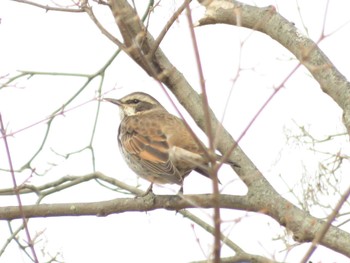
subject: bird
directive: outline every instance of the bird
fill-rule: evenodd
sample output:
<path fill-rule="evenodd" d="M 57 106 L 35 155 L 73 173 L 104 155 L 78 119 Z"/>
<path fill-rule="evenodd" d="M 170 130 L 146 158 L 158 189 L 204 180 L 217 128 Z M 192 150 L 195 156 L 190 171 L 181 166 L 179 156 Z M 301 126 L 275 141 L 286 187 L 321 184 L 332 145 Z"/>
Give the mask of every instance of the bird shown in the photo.
<path fill-rule="evenodd" d="M 209 172 L 210 158 L 207 149 L 201 141 L 195 140 L 184 121 L 176 116 L 170 113 L 153 97 L 147 93 L 139 92 L 135 92 L 125 96 L 120 99 L 106 98 L 103 100 L 113 103 L 119 107 L 120 117 L 121 121 L 118 131 L 118 143 L 121 153 L 129 167 L 139 176 L 151 182 L 149 187 L 145 193 L 145 195 L 152 191 L 153 184 L 176 184 L 181 186 L 179 192 L 183 193 L 183 184 L 184 178 L 194 170 L 211 179 Z M 220 155 L 215 154 L 215 161 L 219 161 Z M 231 162 L 227 162 L 228 164 L 239 167 L 236 163 Z"/>

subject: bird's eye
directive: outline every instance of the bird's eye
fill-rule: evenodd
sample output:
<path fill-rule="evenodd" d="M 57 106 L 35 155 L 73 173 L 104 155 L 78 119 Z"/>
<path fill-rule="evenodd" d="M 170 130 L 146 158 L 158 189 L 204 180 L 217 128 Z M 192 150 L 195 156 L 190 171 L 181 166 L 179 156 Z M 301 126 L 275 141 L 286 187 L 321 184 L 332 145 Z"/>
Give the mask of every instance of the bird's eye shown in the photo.
<path fill-rule="evenodd" d="M 137 99 L 130 99 L 132 100 L 128 100 L 127 103 L 130 104 L 137 104 L 141 101 Z"/>

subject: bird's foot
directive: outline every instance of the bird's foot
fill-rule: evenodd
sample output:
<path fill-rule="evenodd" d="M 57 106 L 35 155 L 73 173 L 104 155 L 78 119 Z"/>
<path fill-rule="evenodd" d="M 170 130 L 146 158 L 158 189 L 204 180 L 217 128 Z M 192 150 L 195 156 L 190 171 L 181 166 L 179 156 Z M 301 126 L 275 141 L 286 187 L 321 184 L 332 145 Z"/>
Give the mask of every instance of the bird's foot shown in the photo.
<path fill-rule="evenodd" d="M 154 197 L 154 194 L 152 190 L 153 186 L 153 183 L 150 184 L 150 185 L 144 193 L 135 197 L 135 198 L 139 198 L 139 197 L 143 198 L 149 195 L 153 195 Z"/>
<path fill-rule="evenodd" d="M 183 190 L 183 186 L 182 184 L 177 194 L 178 195 L 180 196 L 183 195 L 184 189 Z"/>

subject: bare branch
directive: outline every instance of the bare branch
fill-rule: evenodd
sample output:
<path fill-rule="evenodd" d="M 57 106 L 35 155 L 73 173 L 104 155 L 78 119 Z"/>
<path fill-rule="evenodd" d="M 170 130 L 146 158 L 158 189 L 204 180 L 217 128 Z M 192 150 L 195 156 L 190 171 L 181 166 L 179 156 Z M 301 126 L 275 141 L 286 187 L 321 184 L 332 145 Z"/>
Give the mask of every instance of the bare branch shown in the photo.
<path fill-rule="evenodd" d="M 235 168 L 236 172 L 249 188 L 248 196 L 254 200 L 250 200 L 256 211 L 265 211 L 282 225 L 293 231 L 295 239 L 301 242 L 311 241 L 316 232 L 309 231 L 318 220 L 313 218 L 309 221 L 304 219 L 308 217 L 308 215 L 280 196 L 271 186 L 249 158 L 244 153 L 237 145 L 231 156 L 233 161 L 237 161 L 241 168 Z M 206 126 L 206 120 L 203 113 L 203 103 L 201 98 L 191 87 L 187 81 L 183 76 L 168 60 L 162 52 L 160 48 L 158 48 L 152 61 L 146 61 L 152 65 L 152 69 L 151 74 L 149 73 L 150 67 L 142 67 L 152 76 L 154 76 L 153 72 L 161 72 L 163 78 L 158 78 L 173 92 L 180 102 L 191 115 L 199 126 L 204 130 Z M 239 3 L 235 5 L 230 1 L 212 1 L 208 1 L 210 10 L 209 15 L 214 15 L 214 18 L 203 19 L 199 22 L 215 23 L 215 12 L 220 12 L 221 16 L 226 9 L 220 7 L 220 3 L 227 2 L 224 6 L 227 10 L 223 18 L 217 17 L 224 22 L 226 18 L 232 24 L 236 24 L 238 20 L 244 26 L 249 26 L 254 29 L 267 31 L 276 28 L 277 21 L 270 22 L 278 18 L 282 20 L 287 27 L 292 27 L 291 31 L 296 32 L 296 29 L 289 22 L 282 19 L 276 13 L 274 7 L 263 8 L 249 7 Z M 112 9 L 119 27 L 124 34 L 130 44 L 136 41 L 137 37 L 142 36 L 142 45 L 137 46 L 143 51 L 137 54 L 147 54 L 154 42 L 153 38 L 149 33 L 144 31 L 143 27 L 139 24 L 139 20 L 130 18 L 135 18 L 134 11 L 124 0 L 111 0 Z M 222 135 L 218 143 L 218 149 L 223 153 L 232 150 L 232 146 L 236 144 L 229 133 L 223 129 Z M 310 62 L 310 57 L 316 56 L 314 52 L 319 49 L 314 45 L 310 45 L 309 48 L 302 48 L 297 46 L 299 54 L 298 58 L 305 64 L 305 61 Z M 328 231 L 321 244 L 336 249 L 344 250 L 334 243 L 336 238 Z M 217 130 L 220 125 L 211 110 L 210 115 L 213 130 Z M 123 20 L 120 14 L 127 14 L 129 12 L 129 19 Z M 294 34 L 291 39 L 296 39 L 298 35 Z M 138 58 L 134 58 L 137 63 L 141 66 L 143 65 L 138 62 Z M 266 23 L 271 23 L 270 27 L 266 27 Z M 279 37 L 285 35 L 280 32 Z M 319 68 L 321 72 L 324 68 Z M 265 193 L 257 195 L 255 193 Z M 286 28 L 282 26 L 277 28 Z M 121 19 L 124 23 L 120 23 Z M 220 205 L 222 201 L 220 198 Z M 346 239 L 350 240 L 348 236 Z"/>
<path fill-rule="evenodd" d="M 25 232 L 27 237 L 27 241 L 31 251 L 34 261 L 39 263 L 34 246 L 34 243 L 32 239 L 28 228 L 27 219 L 24 213 L 21 197 L 18 191 L 18 189 L 16 179 L 14 172 L 10 150 L 7 140 L 5 126 L 4 128 L 1 112 L 0 114 L 0 128 L 4 143 L 9 165 L 12 178 L 13 186 L 15 190 L 16 197 L 18 204 L 17 210 L 19 211 L 20 217 L 18 217 L 22 219 Z"/>
<path fill-rule="evenodd" d="M 141 198 L 121 198 L 107 201 L 84 203 L 46 204 L 22 206 L 25 218 L 46 217 L 73 216 L 106 216 L 113 214 L 136 211 L 142 212 L 162 209 L 179 211 L 188 208 L 214 208 L 216 201 L 214 196 L 210 194 L 177 196 L 179 195 L 167 195 L 155 196 L 151 194 Z M 322 221 L 311 216 L 307 213 L 285 202 L 278 202 L 270 205 L 267 200 L 271 200 L 270 195 L 265 190 L 265 196 L 257 196 L 253 194 L 246 196 L 220 195 L 219 200 L 220 208 L 242 210 L 246 210 L 268 214 L 292 231 L 296 240 L 300 242 L 311 242 L 315 237 L 323 226 L 328 225 Z M 320 242 L 320 244 L 326 246 L 347 256 L 350 256 L 350 248 L 348 245 L 350 241 L 350 235 L 346 232 L 340 229 L 330 225 L 328 230 Z M 0 207 L 0 220 L 9 220 L 22 217 L 18 206 Z M 264 209 L 261 208 L 261 203 L 266 205 Z"/>
<path fill-rule="evenodd" d="M 200 226 L 205 230 L 213 235 L 215 234 L 215 228 L 213 228 L 213 227 L 202 220 L 188 211 L 186 210 L 182 210 L 178 212 L 184 216 L 184 217 L 188 218 L 195 223 Z M 221 232 L 220 236 L 220 240 L 234 251 L 237 253 L 244 253 L 243 249 L 242 249 L 236 244 L 229 239 L 224 235 Z"/>
<path fill-rule="evenodd" d="M 16 2 L 17 2 L 34 6 L 40 8 L 44 9 L 46 12 L 51 11 L 68 12 L 77 13 L 81 13 L 85 11 L 79 8 L 81 7 L 77 6 L 76 7 L 78 8 L 68 8 L 54 7 L 46 5 L 42 5 L 31 1 L 23 0 L 10 0 Z"/>
<path fill-rule="evenodd" d="M 198 21 L 198 25 L 204 25 L 220 23 L 233 25 L 237 25 L 237 21 L 240 21 L 239 26 L 250 28 L 266 34 L 277 41 L 295 55 L 298 60 L 305 66 L 319 83 L 323 92 L 329 95 L 343 110 L 343 122 L 350 134 L 350 83 L 346 80 L 345 76 L 341 74 L 329 59 L 322 51 L 315 42 L 303 35 L 294 25 L 278 14 L 273 6 L 263 8 L 247 5 L 237 1 L 219 0 L 211 1 L 200 1 L 206 8 L 206 12 L 203 18 Z"/>
<path fill-rule="evenodd" d="M 209 154 L 211 165 L 210 174 L 212 178 L 212 182 L 213 194 L 215 196 L 214 200 L 217 201 L 214 207 L 214 214 L 213 218 L 214 224 L 214 243 L 213 252 L 214 256 L 213 263 L 220 263 L 221 253 L 221 245 L 220 241 L 221 233 L 221 222 L 219 198 L 220 193 L 219 191 L 218 170 L 215 169 L 216 162 L 216 158 L 213 157 L 215 152 L 214 145 L 214 140 L 213 136 L 214 132 L 212 128 L 210 117 L 208 100 L 204 76 L 196 37 L 193 24 L 191 12 L 189 4 L 186 7 L 186 13 L 187 15 L 193 48 L 195 55 L 197 67 L 201 89 L 202 95 L 204 118 L 206 119 L 205 123 L 206 125 L 205 129 L 209 142 Z"/>
<path fill-rule="evenodd" d="M 186 195 L 182 196 L 174 195 L 163 195 L 157 196 L 150 194 L 142 198 L 120 198 L 107 201 L 83 203 L 50 204 L 46 204 L 23 206 L 23 213 L 26 218 L 45 217 L 68 216 L 107 216 L 111 214 L 115 214 L 134 211 L 151 211 L 157 209 L 165 208 L 167 210 L 173 210 L 178 211 L 185 208 L 196 208 L 200 207 L 205 208 L 213 208 L 213 195 L 208 194 L 198 195 Z M 244 205 L 247 205 L 246 197 L 222 195 L 220 198 L 220 203 L 222 208 L 229 208 L 244 209 Z M 0 207 L 0 220 L 10 220 L 18 218 L 21 218 L 21 214 L 17 206 Z"/>
<path fill-rule="evenodd" d="M 121 42 L 109 32 L 105 29 L 95 16 L 93 11 L 92 8 L 86 5 L 87 6 L 83 6 L 83 10 L 88 14 L 91 19 L 100 30 L 103 35 L 104 35 L 114 43 L 122 50 L 127 51 L 124 49 L 126 49 L 125 45 Z"/>
<path fill-rule="evenodd" d="M 150 60 L 154 55 L 155 52 L 168 31 L 171 27 L 173 23 L 177 20 L 179 16 L 189 4 L 192 0 L 185 0 L 183 4 L 174 12 L 172 16 L 166 24 L 161 32 L 155 41 L 153 46 L 151 50 L 147 56 Z"/>
<path fill-rule="evenodd" d="M 8 246 L 11 242 L 12 241 L 17 237 L 20 232 L 21 231 L 22 231 L 24 227 L 23 224 L 21 226 L 16 229 L 16 230 L 11 233 L 11 234 L 7 239 L 3 246 L 0 250 L 0 257 L 2 256 Z"/>
<path fill-rule="evenodd" d="M 256 255 L 248 254 L 242 253 L 244 254 L 238 254 L 232 257 L 222 258 L 220 260 L 221 263 L 240 263 L 244 262 L 265 263 L 279 263 L 276 261 L 274 261 L 264 257 Z M 203 261 L 194 261 L 190 263 L 207 263 L 208 261 L 209 260 L 205 260 Z"/>
<path fill-rule="evenodd" d="M 348 198 L 350 194 L 350 187 L 348 187 L 348 188 L 344 193 L 341 198 L 332 212 L 328 217 L 326 222 L 323 226 L 316 234 L 309 249 L 306 253 L 302 260 L 299 262 L 304 263 L 306 263 L 316 249 L 318 244 L 320 244 L 322 239 L 323 239 L 330 227 L 331 227 L 332 223 L 337 216 L 341 208 Z"/>
<path fill-rule="evenodd" d="M 85 5 L 79 8 L 80 12 L 87 12 L 96 25 L 103 33 L 123 50 L 150 75 L 163 82 L 172 91 L 202 129 L 208 132 L 208 122 L 213 130 L 222 130 L 222 134 L 218 140 L 218 149 L 225 154 L 224 158 L 240 162 L 241 168 L 233 168 L 249 189 L 247 196 L 241 197 L 226 195 L 215 196 L 211 195 L 159 196 L 150 196 L 134 199 L 128 198 L 111 200 L 105 202 L 60 204 L 48 205 L 36 205 L 22 207 L 25 216 L 35 217 L 79 215 L 105 216 L 114 213 L 120 213 L 130 211 L 148 211 L 157 209 L 180 210 L 186 208 L 210 208 L 215 207 L 246 210 L 263 213 L 268 215 L 293 232 L 295 240 L 302 242 L 314 242 L 328 247 L 346 255 L 350 256 L 349 245 L 350 241 L 349 234 L 332 226 L 330 223 L 338 211 L 341 205 L 335 209 L 326 223 L 301 210 L 280 196 L 273 188 L 251 161 L 237 145 L 228 132 L 224 129 L 209 108 L 207 114 L 203 114 L 206 104 L 202 97 L 193 90 L 185 78 L 170 62 L 159 47 L 159 44 L 166 33 L 166 29 L 155 42 L 135 11 L 125 0 L 110 0 L 114 17 L 123 37 L 124 44 L 103 28 L 93 13 L 91 8 Z M 299 59 L 300 63 L 292 70 L 291 75 L 298 69 L 302 62 L 319 82 L 323 91 L 332 97 L 344 110 L 344 122 L 350 132 L 350 113 L 349 84 L 319 49 L 315 43 L 303 36 L 294 26 L 279 15 L 273 7 L 257 8 L 242 4 L 236 1 L 206 1 L 207 12 L 205 17 L 199 21 L 199 25 L 222 23 L 242 26 L 258 30 L 269 35 L 287 48 Z M 66 177 L 61 181 L 53 182 L 39 187 L 29 186 L 23 188 L 5 189 L 12 194 L 17 190 L 21 193 L 38 192 L 42 197 L 81 183 L 85 180 L 96 179 L 120 187 L 138 195 L 143 191 L 127 185 L 98 173 L 94 173 L 80 178 Z M 21 217 L 20 207 L 0 207 L 0 216 L 4 220 Z M 65 111 L 65 107 L 91 82 L 92 76 L 86 82 L 77 93 L 50 117 Z M 284 84 L 283 81 L 258 112 L 251 123 L 256 119 L 264 108 Z M 239 260 L 239 254 L 229 259 L 221 259 L 221 262 Z M 36 6 L 27 0 L 12 0 Z M 89 146 L 91 147 L 94 134 L 93 130 Z M 38 7 L 48 10 L 54 10 L 40 5 Z M 98 109 L 96 113 L 95 124 L 98 116 Z M 45 143 L 45 138 L 38 152 Z M 238 140 L 244 136 L 245 131 Z M 31 159 L 26 168 L 30 166 Z M 215 205 L 216 201 L 221 206 Z M 100 70 L 97 74 L 103 74 Z M 250 128 L 249 124 L 245 132 Z"/>

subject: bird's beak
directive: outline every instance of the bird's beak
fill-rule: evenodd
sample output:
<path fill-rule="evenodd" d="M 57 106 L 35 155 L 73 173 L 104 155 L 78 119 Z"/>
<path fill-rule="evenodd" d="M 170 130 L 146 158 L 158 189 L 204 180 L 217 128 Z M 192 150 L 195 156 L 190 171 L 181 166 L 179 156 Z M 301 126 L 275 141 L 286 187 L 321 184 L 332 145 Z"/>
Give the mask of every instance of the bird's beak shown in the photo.
<path fill-rule="evenodd" d="M 111 98 L 105 98 L 102 100 L 110 102 L 119 106 L 123 105 L 122 104 L 120 100 Z"/>

